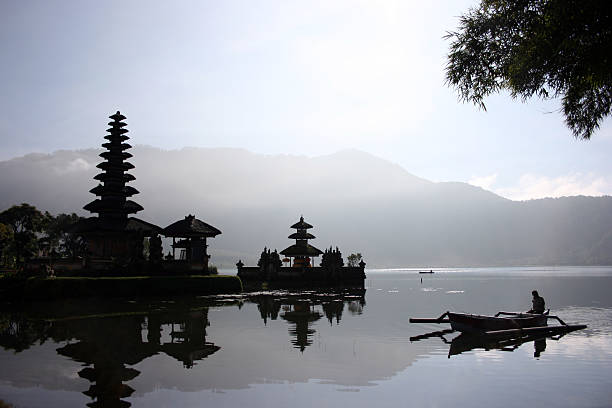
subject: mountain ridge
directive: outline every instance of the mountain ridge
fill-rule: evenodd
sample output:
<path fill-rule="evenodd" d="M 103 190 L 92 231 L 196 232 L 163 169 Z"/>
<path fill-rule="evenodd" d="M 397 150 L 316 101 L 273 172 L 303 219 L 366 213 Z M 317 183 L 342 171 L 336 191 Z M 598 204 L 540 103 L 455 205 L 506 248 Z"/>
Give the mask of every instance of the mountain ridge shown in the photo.
<path fill-rule="evenodd" d="M 132 199 L 145 207 L 136 217 L 164 226 L 191 213 L 221 229 L 224 233 L 209 243 L 214 262 L 226 266 L 239 261 L 253 263 L 264 246 L 281 249 L 289 245 L 289 228 L 302 214 L 315 228 L 313 245 L 323 248 L 339 246 L 345 256 L 352 252 L 364 253 L 368 267 L 426 266 L 488 266 L 499 265 L 612 264 L 612 197 L 573 197 L 519 201 L 508 200 L 482 188 L 459 182 L 433 182 L 414 175 L 398 165 L 359 150 L 347 150 L 328 155 L 312 157 L 296 155 L 264 155 L 237 148 L 186 148 L 170 151 L 137 144 L 131 151 L 135 168 L 129 172 L 137 178 L 131 185 L 141 192 Z M 30 154 L 0 162 L 0 210 L 25 201 L 51 213 L 70 212 L 89 215 L 81 208 L 94 197 L 89 191 L 98 183 L 93 178 L 102 159 L 98 155 L 103 149 L 62 150 L 47 154 Z"/>

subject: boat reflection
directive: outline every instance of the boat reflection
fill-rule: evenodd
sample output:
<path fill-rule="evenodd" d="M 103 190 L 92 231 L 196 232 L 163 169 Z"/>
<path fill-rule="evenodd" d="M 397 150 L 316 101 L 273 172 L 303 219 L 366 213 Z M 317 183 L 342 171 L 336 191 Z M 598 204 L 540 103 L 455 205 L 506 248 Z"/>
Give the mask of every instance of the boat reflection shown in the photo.
<path fill-rule="evenodd" d="M 567 333 L 563 333 L 553 336 L 531 335 L 500 338 L 494 338 L 477 334 L 462 333 L 453 338 L 449 341 L 446 336 L 456 332 L 450 329 L 445 330 L 436 331 L 409 338 L 411 342 L 419 341 L 435 337 L 440 338 L 444 343 L 449 345 L 448 358 L 474 350 L 482 350 L 487 351 L 494 350 L 507 351 L 511 352 L 517 349 L 524 344 L 533 342 L 534 350 L 534 358 L 539 358 L 546 349 L 547 339 L 558 341 Z"/>

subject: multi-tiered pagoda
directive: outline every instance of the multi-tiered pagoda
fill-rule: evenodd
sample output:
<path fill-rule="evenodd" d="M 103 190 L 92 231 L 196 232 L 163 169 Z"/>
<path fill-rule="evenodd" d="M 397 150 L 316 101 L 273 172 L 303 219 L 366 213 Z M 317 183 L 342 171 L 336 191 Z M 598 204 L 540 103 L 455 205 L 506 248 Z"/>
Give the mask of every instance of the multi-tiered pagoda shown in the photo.
<path fill-rule="evenodd" d="M 107 150 L 99 155 L 105 160 L 97 166 L 103 171 L 93 178 L 101 183 L 89 191 L 99 197 L 83 207 L 98 216 L 88 218 L 76 224 L 73 231 L 86 237 L 88 252 L 91 258 L 123 258 L 134 259 L 143 257 L 143 241 L 145 237 L 150 237 L 162 232 L 162 228 L 128 215 L 141 211 L 143 207 L 128 198 L 138 193 L 136 189 L 125 184 L 136 179 L 132 174 L 126 172 L 135 167 L 127 161 L 132 155 L 125 151 L 131 148 L 130 144 L 124 143 L 128 140 L 126 124 L 123 120 L 127 118 L 118 111 L 110 117 L 108 135 L 104 137 L 109 141 L 101 146 Z"/>
<path fill-rule="evenodd" d="M 295 244 L 287 248 L 280 252 L 283 255 L 290 258 L 293 258 L 293 267 L 311 267 L 310 258 L 323 254 L 323 252 L 308 243 L 308 239 L 315 239 L 314 235 L 310 234 L 307 230 L 313 228 L 313 226 L 304 221 L 303 215 L 301 216 L 299 222 L 289 227 L 298 230 L 287 238 L 296 240 Z"/>
<path fill-rule="evenodd" d="M 130 214 L 143 210 L 143 207 L 127 198 L 139 193 L 136 189 L 125 184 L 136 179 L 134 175 L 126 173 L 135 166 L 125 160 L 133 156 L 125 151 L 132 147 L 124 142 L 128 140 L 126 124 L 123 120 L 127 118 L 118 111 L 109 117 L 114 121 L 107 123 L 111 127 L 107 130 L 110 134 L 104 138 L 110 141 L 101 145 L 108 150 L 99 155 L 106 160 L 96 166 L 103 171 L 93 178 L 103 183 L 90 190 L 90 192 L 100 197 L 86 205 L 84 209 L 98 214 L 100 222 L 110 225 L 120 225 L 125 222 Z"/>

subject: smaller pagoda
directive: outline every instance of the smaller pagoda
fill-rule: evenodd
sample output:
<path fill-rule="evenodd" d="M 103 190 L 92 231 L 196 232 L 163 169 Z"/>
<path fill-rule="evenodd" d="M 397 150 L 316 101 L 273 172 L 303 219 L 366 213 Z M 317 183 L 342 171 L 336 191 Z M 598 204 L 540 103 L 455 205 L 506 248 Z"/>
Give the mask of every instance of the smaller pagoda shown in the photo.
<path fill-rule="evenodd" d="M 344 266 L 340 250 L 330 248 L 324 252 L 309 244 L 309 240 L 316 237 L 307 231 L 314 227 L 307 223 L 302 216 L 297 223 L 290 227 L 297 230 L 288 239 L 295 239 L 295 243 L 279 253 L 288 258 L 289 266 L 282 266 L 283 262 L 276 250 L 264 249 L 256 266 L 247 266 L 240 260 L 236 263 L 237 275 L 247 287 L 257 290 L 270 284 L 277 288 L 304 288 L 315 287 L 320 288 L 335 287 L 364 289 L 365 275 L 365 261 L 356 265 Z M 319 266 L 314 265 L 313 258 L 322 255 L 322 259 Z"/>
<path fill-rule="evenodd" d="M 282 251 L 280 253 L 290 259 L 290 266 L 297 268 L 312 267 L 311 259 L 324 253 L 322 251 L 308 243 L 308 239 L 313 239 L 316 237 L 306 230 L 313 228 L 313 226 L 304 221 L 303 215 L 301 216 L 299 221 L 290 227 L 297 230 L 296 232 L 288 236 L 289 239 L 294 239 L 296 240 L 295 244 L 290 246 Z"/>

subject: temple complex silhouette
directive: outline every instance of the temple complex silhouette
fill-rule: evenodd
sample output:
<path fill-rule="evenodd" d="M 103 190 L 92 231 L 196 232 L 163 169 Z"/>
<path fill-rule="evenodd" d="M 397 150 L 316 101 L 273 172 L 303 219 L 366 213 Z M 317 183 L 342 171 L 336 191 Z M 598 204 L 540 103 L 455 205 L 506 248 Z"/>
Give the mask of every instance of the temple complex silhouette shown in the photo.
<path fill-rule="evenodd" d="M 163 228 L 133 215 L 144 210 L 143 206 L 131 199 L 140 192 L 129 184 L 136 179 L 130 172 L 135 166 L 128 161 L 131 157 L 126 117 L 118 111 L 110 116 L 105 143 L 101 144 L 105 150 L 99 156 L 104 160 L 96 166 L 101 170 L 93 179 L 99 183 L 89 191 L 97 197 L 82 208 L 94 214 L 72 225 L 70 232 L 84 238 L 86 250 L 81 262 L 61 259 L 53 266 L 58 272 L 69 271 L 74 274 L 115 275 L 123 276 L 136 275 L 193 275 L 210 273 L 207 239 L 217 237 L 222 231 L 190 214 Z M 274 285 L 315 286 L 346 286 L 363 288 L 365 277 L 365 262 L 345 266 L 340 250 L 336 247 L 322 251 L 308 242 L 316 237 L 308 231 L 314 227 L 302 217 L 289 228 L 297 230 L 288 236 L 294 243 L 279 253 L 264 247 L 257 266 L 247 267 L 239 260 L 237 274 L 244 283 L 258 285 L 262 282 L 269 282 Z M 171 249 L 167 256 L 163 255 L 162 236 L 172 239 Z M 321 255 L 320 265 L 315 265 L 315 259 Z"/>
<path fill-rule="evenodd" d="M 210 256 L 207 252 L 207 239 L 219 235 L 221 231 L 190 214 L 164 228 L 129 215 L 142 211 L 144 207 L 129 198 L 139 193 L 135 188 L 126 184 L 136 179 L 129 171 L 135 167 L 126 160 L 133 156 L 127 151 L 132 147 L 128 142 L 126 117 L 118 111 L 110 117 L 108 133 L 104 138 L 109 141 L 101 145 L 106 150 L 99 155 L 105 160 L 96 166 L 102 171 L 93 178 L 100 183 L 89 191 L 98 197 L 82 208 L 97 215 L 80 221 L 73 225 L 70 232 L 82 236 L 86 242 L 87 252 L 81 265 L 69 265 L 59 262 L 55 268 L 83 269 L 91 271 L 108 272 L 123 268 L 122 272 L 191 273 L 208 273 Z M 172 238 L 172 253 L 163 258 L 161 235 Z M 143 249 L 148 243 L 148 255 Z M 181 250 L 177 259 L 176 249 Z"/>
<path fill-rule="evenodd" d="M 334 286 L 363 288 L 365 279 L 365 263 L 362 259 L 359 264 L 345 266 L 340 249 L 331 247 L 323 251 L 311 245 L 308 241 L 317 237 L 307 231 L 314 227 L 303 219 L 302 215 L 298 222 L 290 226 L 297 231 L 289 235 L 288 239 L 295 239 L 295 243 L 279 253 L 287 258 L 281 259 L 278 251 L 265 248 L 261 254 L 257 266 L 245 266 L 241 260 L 236 264 L 239 276 L 247 287 L 258 287 L 263 281 L 275 287 L 329 287 Z M 322 254 L 322 258 L 319 266 L 314 266 L 314 259 Z M 283 266 L 284 262 L 289 266 Z"/>

